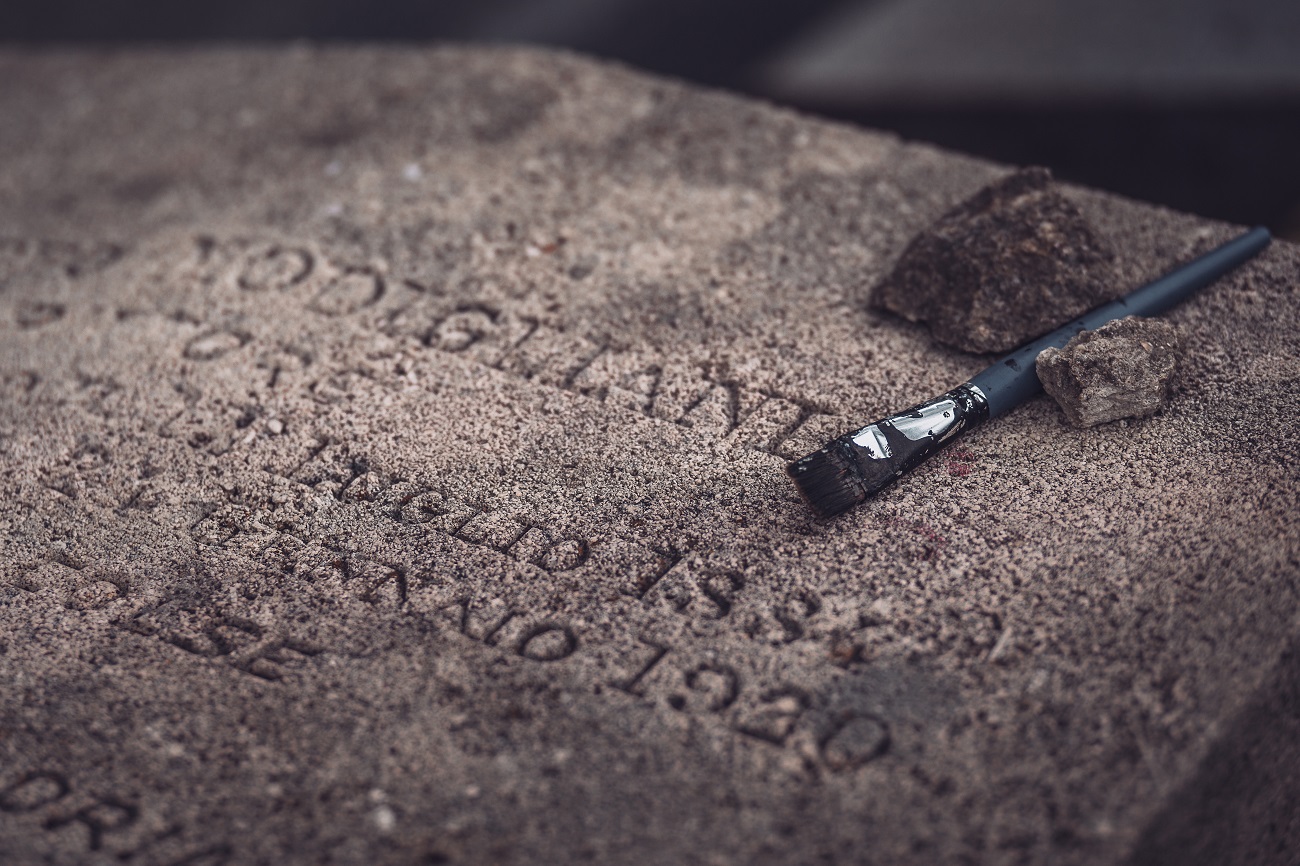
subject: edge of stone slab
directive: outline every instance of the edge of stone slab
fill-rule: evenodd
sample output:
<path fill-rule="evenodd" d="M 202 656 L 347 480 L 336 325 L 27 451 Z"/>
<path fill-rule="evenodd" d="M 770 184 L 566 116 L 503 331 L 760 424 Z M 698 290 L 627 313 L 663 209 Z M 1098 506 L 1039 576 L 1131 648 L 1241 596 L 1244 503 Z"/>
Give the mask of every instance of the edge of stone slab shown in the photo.
<path fill-rule="evenodd" d="M 1197 768 L 1182 787 L 1170 793 L 1132 847 L 1126 866 L 1182 866 L 1191 862 L 1232 866 L 1294 862 L 1300 855 L 1300 787 L 1294 777 L 1294 769 L 1300 766 L 1300 636 L 1294 636 L 1270 666 L 1268 673 L 1252 692 L 1252 696 L 1217 736 Z"/>

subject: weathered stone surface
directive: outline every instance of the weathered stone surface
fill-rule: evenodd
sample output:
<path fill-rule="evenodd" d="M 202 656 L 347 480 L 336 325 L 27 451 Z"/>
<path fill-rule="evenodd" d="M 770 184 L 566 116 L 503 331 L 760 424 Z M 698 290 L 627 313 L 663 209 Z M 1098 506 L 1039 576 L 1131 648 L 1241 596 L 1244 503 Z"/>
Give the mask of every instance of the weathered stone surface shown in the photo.
<path fill-rule="evenodd" d="M 872 303 L 915 322 L 926 322 L 936 340 L 973 352 L 1006 352 L 1121 293 L 1111 268 L 1112 252 L 1075 205 L 1058 189 L 1046 168 L 1031 168 L 1014 172 L 985 188 L 944 215 L 911 242 L 888 277 L 875 290 Z"/>
<path fill-rule="evenodd" d="M 1045 391 L 1054 398 L 1070 422 L 1076 426 L 1087 427 L 1120 419 L 1142 417 L 1156 413 L 1166 404 L 1176 376 L 1181 344 L 1177 329 L 1167 322 L 1130 316 L 1107 324 L 1094 331 L 1084 331 L 1069 341 L 1062 349 L 1050 348 L 1040 353 L 1036 363 L 1036 371 Z"/>
<path fill-rule="evenodd" d="M 560 54 L 459 48 L 0 54 L 0 862 L 148 866 L 266 863 L 479 864 L 1115 863 L 1168 850 L 1188 864 L 1232 822 L 1235 858 L 1295 847 L 1295 644 L 1300 611 L 1297 445 L 1293 422 L 1300 368 L 1299 249 L 1282 243 L 1170 314 L 1186 335 L 1186 375 L 1171 406 L 1136 429 L 1070 429 L 1045 397 L 987 425 L 879 498 L 836 521 L 812 521 L 782 467 L 826 438 L 963 382 L 983 364 L 860 302 L 913 236 L 1006 169 Z M 1115 246 L 1116 285 L 1136 286 L 1235 232 L 1228 227 L 1078 189 L 1071 199 Z M 1223 791 L 1252 793 L 1221 810 Z"/>

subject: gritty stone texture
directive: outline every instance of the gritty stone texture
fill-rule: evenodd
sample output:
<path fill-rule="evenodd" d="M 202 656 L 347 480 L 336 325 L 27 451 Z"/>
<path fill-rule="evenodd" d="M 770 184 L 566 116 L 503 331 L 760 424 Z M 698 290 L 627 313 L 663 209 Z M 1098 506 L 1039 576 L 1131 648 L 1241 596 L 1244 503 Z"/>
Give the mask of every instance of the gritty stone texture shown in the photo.
<path fill-rule="evenodd" d="M 1031 168 L 1014 172 L 990 185 L 942 216 L 908 245 L 890 275 L 875 289 L 873 304 L 916 322 L 926 322 L 937 341 L 973 352 L 1006 352 L 1121 293 L 1112 268 L 1113 254 L 1074 203 L 1054 183 L 1047 169 Z"/>
<path fill-rule="evenodd" d="M 1185 375 L 1168 410 L 1130 426 L 1073 431 L 1044 397 L 986 425 L 873 501 L 835 521 L 813 521 L 783 472 L 784 462 L 859 424 L 948 389 L 983 366 L 897 318 L 864 310 L 858 290 L 881 279 L 911 238 L 1006 169 L 561 54 L 499 49 L 0 53 L 0 863 L 169 865 L 266 863 L 471 864 L 1146 863 L 1154 852 L 1296 850 L 1294 748 L 1299 542 L 1294 408 L 1300 398 L 1300 250 L 1282 243 L 1170 314 L 1186 334 Z M 1080 212 L 1115 244 L 1115 286 L 1135 286 L 1234 234 L 1232 228 L 1082 190 L 1069 191 Z M 1254 845 L 1214 847 L 1222 820 Z M 1220 809 L 1220 791 L 1252 792 Z"/>
<path fill-rule="evenodd" d="M 1130 316 L 1107 324 L 1094 331 L 1082 331 L 1062 348 L 1049 348 L 1037 355 L 1036 370 L 1045 391 L 1056 400 L 1072 425 L 1090 427 L 1105 422 L 1154 414 L 1166 405 L 1176 375 L 1181 346 L 1177 329 L 1167 322 Z"/>

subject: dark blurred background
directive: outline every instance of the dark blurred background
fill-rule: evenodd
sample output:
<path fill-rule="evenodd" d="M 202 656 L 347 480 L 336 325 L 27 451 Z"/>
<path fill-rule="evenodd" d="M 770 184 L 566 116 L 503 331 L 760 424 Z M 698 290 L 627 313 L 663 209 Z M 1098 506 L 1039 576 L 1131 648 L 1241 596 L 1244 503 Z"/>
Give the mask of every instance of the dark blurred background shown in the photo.
<path fill-rule="evenodd" d="M 0 3 L 0 42 L 14 44 L 280 40 L 425 42 L 431 40 L 509 41 L 564 46 L 709 85 L 720 86 L 1007 162 L 1048 165 L 1061 177 L 1224 220 L 1265 225 L 1300 241 L 1300 0 L 726 0 L 369 0 L 232 0 L 191 4 L 172 0 L 52 0 Z"/>

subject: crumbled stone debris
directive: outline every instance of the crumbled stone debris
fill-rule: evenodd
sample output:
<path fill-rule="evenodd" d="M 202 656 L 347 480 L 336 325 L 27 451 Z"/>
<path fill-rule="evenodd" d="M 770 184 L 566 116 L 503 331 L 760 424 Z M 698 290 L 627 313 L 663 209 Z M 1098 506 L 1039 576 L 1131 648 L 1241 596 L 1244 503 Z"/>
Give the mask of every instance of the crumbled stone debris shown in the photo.
<path fill-rule="evenodd" d="M 1168 402 L 1171 385 L 1177 374 L 1181 343 L 1177 328 L 1166 322 L 1138 317 L 1128 317 L 1107 324 L 1094 331 L 1083 331 L 1062 349 L 1050 348 L 1039 354 L 1036 367 L 1044 388 L 1057 402 L 1073 426 L 1088 427 L 1115 420 L 1148 416 L 1162 409 Z"/>

